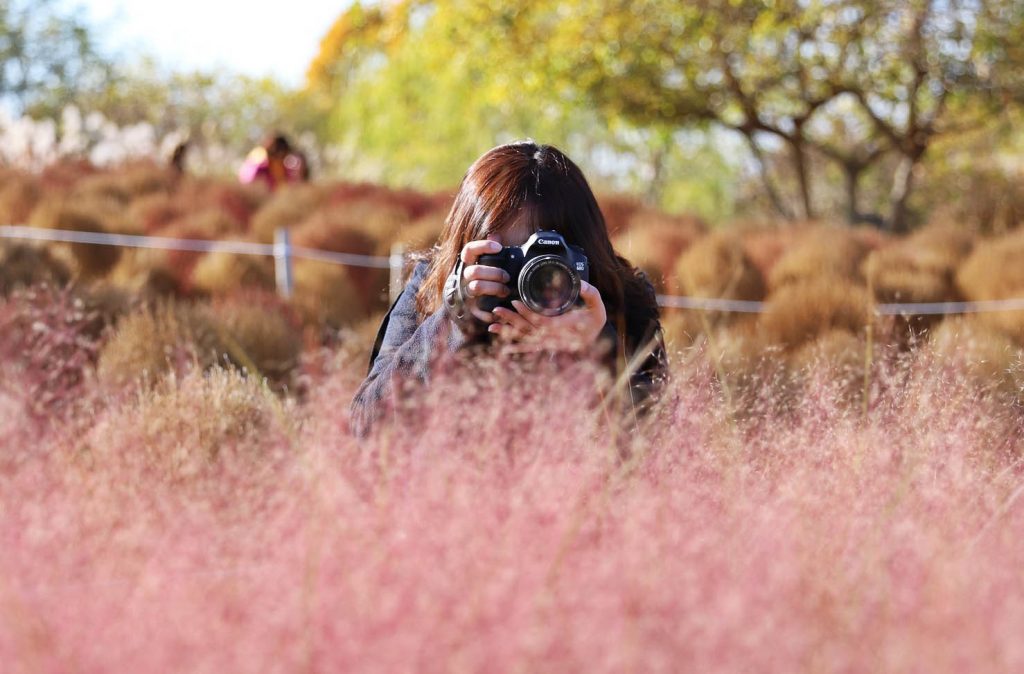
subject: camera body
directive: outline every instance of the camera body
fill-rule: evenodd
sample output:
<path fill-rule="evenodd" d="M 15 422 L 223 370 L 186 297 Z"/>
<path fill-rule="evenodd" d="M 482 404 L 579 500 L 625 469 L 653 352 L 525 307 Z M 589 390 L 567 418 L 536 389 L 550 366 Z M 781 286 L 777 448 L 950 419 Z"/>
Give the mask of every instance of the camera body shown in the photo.
<path fill-rule="evenodd" d="M 535 233 L 521 246 L 505 246 L 500 253 L 480 256 L 477 264 L 504 269 L 510 276 L 509 289 L 511 294 L 504 299 L 491 296 L 479 297 L 479 307 L 487 312 L 499 306 L 512 309 L 511 300 L 518 299 L 532 310 L 545 316 L 555 316 L 568 312 L 579 300 L 581 281 L 589 281 L 589 262 L 581 247 L 568 244 L 558 232 L 543 230 Z"/>

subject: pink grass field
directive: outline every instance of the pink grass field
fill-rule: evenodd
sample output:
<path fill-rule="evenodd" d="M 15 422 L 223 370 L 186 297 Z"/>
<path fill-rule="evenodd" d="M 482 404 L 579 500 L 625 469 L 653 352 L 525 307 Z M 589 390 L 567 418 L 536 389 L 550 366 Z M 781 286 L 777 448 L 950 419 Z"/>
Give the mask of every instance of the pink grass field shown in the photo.
<path fill-rule="evenodd" d="M 956 368 L 920 358 L 875 368 L 867 412 L 823 369 L 784 401 L 769 393 L 742 409 L 730 409 L 727 400 L 757 400 L 722 391 L 713 369 L 690 357 L 678 358 L 668 399 L 643 429 L 613 433 L 602 405 L 582 394 L 590 382 L 585 367 L 537 374 L 441 377 L 376 439 L 361 444 L 347 435 L 347 410 L 361 367 L 339 351 L 310 383 L 312 395 L 304 404 L 283 403 L 253 381 L 222 371 L 189 374 L 142 393 L 100 391 L 80 357 L 93 347 L 85 337 L 61 341 L 68 368 L 12 352 L 9 332 L 0 388 L 0 672 L 566 672 L 1008 672 L 1024 670 L 1024 522 L 1021 411 L 1005 398 L 972 387 Z"/>

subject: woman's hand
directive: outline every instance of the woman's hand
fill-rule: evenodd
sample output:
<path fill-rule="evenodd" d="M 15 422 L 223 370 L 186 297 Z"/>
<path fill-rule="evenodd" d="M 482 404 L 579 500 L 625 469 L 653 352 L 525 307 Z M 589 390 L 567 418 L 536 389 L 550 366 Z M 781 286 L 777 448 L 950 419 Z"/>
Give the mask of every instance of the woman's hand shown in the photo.
<path fill-rule="evenodd" d="M 581 281 L 580 296 L 583 300 L 583 306 L 577 307 L 562 315 L 548 317 L 532 311 L 521 301 L 513 300 L 514 311 L 501 307 L 495 308 L 494 315 L 497 320 L 488 326 L 488 331 L 504 340 L 518 343 L 525 350 L 580 350 L 592 346 L 607 322 L 606 310 L 598 289 L 586 281 Z"/>
<path fill-rule="evenodd" d="M 469 241 L 463 248 L 460 254 L 463 264 L 462 285 L 466 308 L 479 320 L 487 324 L 492 324 L 496 317 L 490 312 L 480 308 L 479 299 L 484 296 L 503 298 L 507 297 L 510 291 L 507 285 L 511 280 L 507 272 L 499 268 L 476 264 L 479 257 L 483 255 L 500 253 L 503 245 L 495 240 L 488 240 Z"/>

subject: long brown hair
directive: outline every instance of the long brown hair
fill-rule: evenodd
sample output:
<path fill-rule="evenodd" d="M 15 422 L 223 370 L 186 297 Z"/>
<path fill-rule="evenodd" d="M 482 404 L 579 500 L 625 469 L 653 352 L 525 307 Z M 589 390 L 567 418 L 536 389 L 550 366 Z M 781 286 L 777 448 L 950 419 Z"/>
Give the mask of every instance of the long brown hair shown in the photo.
<path fill-rule="evenodd" d="M 464 246 L 470 241 L 481 240 L 508 227 L 520 217 L 526 218 L 533 231 L 545 229 L 559 232 L 568 243 L 582 247 L 588 257 L 591 283 L 600 291 L 610 321 L 616 326 L 628 352 L 635 350 L 658 328 L 658 309 L 654 295 L 645 279 L 629 262 L 614 251 L 603 216 L 592 191 L 581 170 L 563 153 L 553 146 L 521 141 L 495 147 L 475 161 L 463 178 L 438 243 L 432 253 L 428 273 L 417 295 L 417 308 L 423 316 L 439 309 L 445 280 L 454 267 Z"/>

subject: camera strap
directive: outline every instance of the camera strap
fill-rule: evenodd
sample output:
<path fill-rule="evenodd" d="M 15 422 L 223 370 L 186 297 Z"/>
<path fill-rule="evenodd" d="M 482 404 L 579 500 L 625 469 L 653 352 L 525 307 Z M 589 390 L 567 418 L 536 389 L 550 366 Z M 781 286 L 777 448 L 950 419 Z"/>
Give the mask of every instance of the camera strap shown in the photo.
<path fill-rule="evenodd" d="M 457 261 L 453 270 L 445 282 L 443 293 L 443 301 L 451 317 L 455 320 L 461 322 L 466 319 L 464 286 L 462 280 L 464 264 L 460 257 Z"/>

